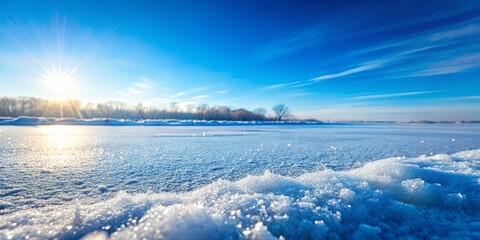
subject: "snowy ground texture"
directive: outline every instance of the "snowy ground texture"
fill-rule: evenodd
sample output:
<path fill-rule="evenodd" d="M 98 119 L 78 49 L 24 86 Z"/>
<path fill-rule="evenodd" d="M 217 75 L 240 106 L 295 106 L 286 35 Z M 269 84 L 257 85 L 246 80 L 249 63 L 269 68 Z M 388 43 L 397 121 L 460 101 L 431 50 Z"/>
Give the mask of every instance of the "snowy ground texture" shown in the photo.
<path fill-rule="evenodd" d="M 96 185 L 95 196 L 68 198 L 72 193 L 67 183 L 58 184 L 54 181 L 70 181 L 72 186 L 88 185 L 85 190 L 91 189 L 88 178 L 80 180 L 73 170 L 68 173 L 70 180 L 65 180 L 58 171 L 65 171 L 69 168 L 82 168 L 77 165 L 66 166 L 52 163 L 41 170 L 37 167 L 28 168 L 25 162 L 18 163 L 24 167 L 14 167 L 14 156 L 26 157 L 27 152 L 16 144 L 3 146 L 0 171 L 5 174 L 9 168 L 22 181 L 31 182 L 27 185 L 11 180 L 14 176 L 0 178 L 5 187 L 0 198 L 0 209 L 4 210 L 0 218 L 0 239 L 144 239 L 377 239 L 422 239 L 429 238 L 480 239 L 480 153 L 477 127 L 444 126 L 426 130 L 420 126 L 383 126 L 371 129 L 363 127 L 328 128 L 257 129 L 256 135 L 241 134 L 253 129 L 232 129 L 220 131 L 197 129 L 201 134 L 186 134 L 196 129 L 177 129 L 174 134 L 163 129 L 149 129 L 151 136 L 147 142 L 185 144 L 190 141 L 200 142 L 201 148 L 224 143 L 225 149 L 197 149 L 190 143 L 193 155 L 206 150 L 211 157 L 229 149 L 228 141 L 232 141 L 241 148 L 230 150 L 237 154 L 248 151 L 248 144 L 265 145 L 272 141 L 285 147 L 282 154 L 301 162 L 302 154 L 311 155 L 316 148 L 328 162 L 338 158 L 337 152 L 347 150 L 349 155 L 359 158 L 370 150 L 368 146 L 384 147 L 380 153 L 390 158 L 363 160 L 359 163 L 347 158 L 344 164 L 336 165 L 323 164 L 315 168 L 307 164 L 299 166 L 307 171 L 296 170 L 291 173 L 279 171 L 274 165 L 284 164 L 283 168 L 296 169 L 288 162 L 270 159 L 270 167 L 261 164 L 252 166 L 249 161 L 260 162 L 263 157 L 242 155 L 244 161 L 226 160 L 228 165 L 244 164 L 237 169 L 244 169 L 240 175 L 213 175 L 216 170 L 208 163 L 196 165 L 200 172 L 191 171 L 189 181 L 199 175 L 212 180 L 208 183 L 199 183 L 190 188 L 181 181 L 186 175 L 172 176 L 184 190 L 146 191 L 141 177 L 129 183 L 129 174 L 115 173 L 126 183 L 107 185 L 113 181 L 95 170 L 103 165 L 95 165 L 90 169 L 95 175 L 88 175 L 93 180 L 97 175 L 106 185 Z M 419 156 L 389 157 L 391 150 L 400 147 L 409 152 L 422 152 L 443 149 L 447 152 L 461 148 L 473 149 L 445 154 L 428 153 Z M 31 174 L 36 168 L 40 175 L 51 179 L 33 191 L 28 187 L 36 180 L 42 182 L 42 177 L 31 179 L 25 176 Z M 14 143 L 14 132 L 42 130 L 0 128 L 0 135 Z M 152 180 L 169 170 L 143 174 Z M 85 139 L 83 133 L 62 129 L 65 133 Z M 95 155 L 89 147 L 81 145 L 79 151 Z M 135 160 L 148 165 L 142 158 L 152 158 L 152 155 L 144 155 Z M 143 191 L 129 190 L 127 186 L 134 184 Z M 258 150 L 255 154 L 270 158 L 265 152 Z M 19 198 L 28 199 L 29 203 L 16 203 Z M 114 151 L 101 143 L 97 143 L 106 151 Z M 107 156 L 100 154 L 94 158 L 100 161 Z M 48 192 L 52 186 L 58 186 L 55 192 Z M 262 170 L 263 174 L 254 174 L 258 167 Z M 115 162 L 125 161 L 117 155 Z M 157 165 L 165 166 L 165 162 L 157 161 Z M 37 141 L 33 133 L 30 141 Z M 85 154 L 80 158 L 93 157 Z M 331 145 L 328 154 L 326 145 Z M 63 134 L 61 140 L 68 141 Z M 436 144 L 427 146 L 428 141 Z M 135 138 L 129 140 L 135 144 Z M 353 144 L 353 149 L 346 148 Z"/>
<path fill-rule="evenodd" d="M 190 192 L 180 193 L 151 193 L 130 195 L 122 192 L 109 200 L 90 205 L 75 204 L 20 211 L 0 218 L 0 239 L 49 238 L 69 239 L 96 233 L 98 237 L 110 235 L 111 239 L 242 239 L 272 239 L 277 238 L 296 239 L 351 238 L 356 239 L 381 238 L 480 238 L 480 150 L 471 150 L 450 155 L 444 154 L 414 158 L 393 158 L 371 162 L 360 168 L 346 171 L 327 170 L 304 174 L 298 177 L 284 177 L 267 172 L 260 176 L 249 176 L 235 182 L 220 180 Z"/>

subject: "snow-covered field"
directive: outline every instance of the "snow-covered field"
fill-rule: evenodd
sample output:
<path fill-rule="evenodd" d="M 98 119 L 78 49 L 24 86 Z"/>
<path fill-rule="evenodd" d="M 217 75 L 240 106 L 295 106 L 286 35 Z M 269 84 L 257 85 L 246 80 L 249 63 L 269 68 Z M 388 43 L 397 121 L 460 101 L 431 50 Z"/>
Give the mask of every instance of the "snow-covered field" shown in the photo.
<path fill-rule="evenodd" d="M 30 126 L 51 125 L 67 125 L 112 126 L 234 126 L 257 125 L 320 125 L 324 123 L 316 121 L 304 121 L 300 120 L 292 121 L 237 121 L 215 120 L 189 120 L 167 119 L 152 119 L 138 120 L 118 119 L 100 118 L 86 119 L 64 118 L 33 117 L 1 118 L 0 116 L 0 125 Z"/>
<path fill-rule="evenodd" d="M 100 126 L 0 126 L 0 239 L 74 239 L 84 237 L 123 239 L 265 239 L 275 238 L 296 239 L 310 239 L 433 238 L 480 239 L 480 125 L 371 125 L 259 126 L 122 127 Z"/>

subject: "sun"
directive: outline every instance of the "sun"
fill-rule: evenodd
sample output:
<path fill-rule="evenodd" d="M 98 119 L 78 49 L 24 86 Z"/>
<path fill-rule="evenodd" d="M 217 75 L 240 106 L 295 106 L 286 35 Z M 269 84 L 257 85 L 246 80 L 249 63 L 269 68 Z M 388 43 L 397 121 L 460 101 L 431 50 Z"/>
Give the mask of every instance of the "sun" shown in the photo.
<path fill-rule="evenodd" d="M 77 78 L 74 74 L 74 71 L 66 71 L 62 69 L 51 69 L 45 71 L 45 74 L 42 74 L 43 81 L 46 89 L 51 98 L 59 99 L 64 100 L 73 97 L 77 89 Z"/>

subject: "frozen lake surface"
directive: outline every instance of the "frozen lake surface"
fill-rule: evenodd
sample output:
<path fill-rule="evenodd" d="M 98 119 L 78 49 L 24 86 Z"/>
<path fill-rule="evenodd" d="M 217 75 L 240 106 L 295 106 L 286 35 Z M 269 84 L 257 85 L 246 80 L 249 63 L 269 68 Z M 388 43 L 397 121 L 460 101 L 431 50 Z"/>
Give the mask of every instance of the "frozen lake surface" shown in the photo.
<path fill-rule="evenodd" d="M 125 127 L 105 126 L 0 126 L 0 239 L 50 238 L 73 239 L 92 236 L 120 239 L 162 238 L 169 239 L 255 239 L 284 238 L 288 239 L 385 238 L 411 237 L 416 238 L 446 237 L 457 238 L 480 238 L 480 131 L 480 125 L 379 125 L 260 126 L 193 126 L 161 127 L 129 126 Z"/>

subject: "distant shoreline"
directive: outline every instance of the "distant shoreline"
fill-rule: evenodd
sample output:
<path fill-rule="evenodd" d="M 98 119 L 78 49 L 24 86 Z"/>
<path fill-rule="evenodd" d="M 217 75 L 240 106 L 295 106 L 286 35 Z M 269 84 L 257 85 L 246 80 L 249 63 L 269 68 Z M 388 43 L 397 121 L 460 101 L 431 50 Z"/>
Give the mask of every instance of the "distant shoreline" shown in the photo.
<path fill-rule="evenodd" d="M 6 117 L 0 117 L 0 126 L 28 126 L 51 125 L 76 125 L 99 126 L 278 126 L 301 125 L 339 125 L 362 124 L 479 124 L 480 121 L 412 121 L 406 122 L 384 121 L 347 121 L 329 122 L 302 120 L 276 121 L 240 121 L 218 120 L 190 120 L 168 119 L 147 119 L 137 120 L 123 119 L 101 118 L 84 119 L 68 118 L 38 117 L 33 117 L 23 116 L 14 118 Z"/>
<path fill-rule="evenodd" d="M 98 126 L 253 126 L 257 125 L 261 126 L 268 125 L 341 125 L 347 123 L 328 123 L 317 121 L 304 121 L 300 120 L 284 121 L 241 121 L 219 120 L 190 120 L 168 119 L 148 119 L 136 120 L 124 119 L 102 118 L 83 119 L 67 118 L 37 117 L 24 117 L 10 118 L 0 117 L 0 126 L 30 126 L 53 125 L 75 125 Z"/>

